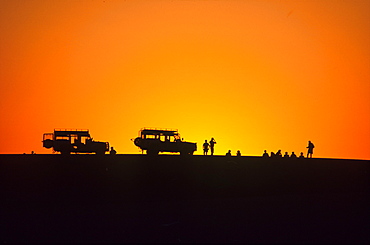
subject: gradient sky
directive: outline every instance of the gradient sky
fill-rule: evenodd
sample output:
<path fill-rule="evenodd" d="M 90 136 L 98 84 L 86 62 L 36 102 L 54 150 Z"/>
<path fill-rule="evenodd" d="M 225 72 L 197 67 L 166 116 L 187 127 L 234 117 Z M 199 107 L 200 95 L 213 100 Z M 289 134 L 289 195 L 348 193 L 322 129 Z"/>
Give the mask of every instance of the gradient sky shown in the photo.
<path fill-rule="evenodd" d="M 131 140 L 142 127 L 176 128 L 185 140 L 199 143 L 197 154 L 202 154 L 201 146 L 205 139 L 216 138 L 215 155 L 223 155 L 230 149 L 234 155 L 238 149 L 244 155 L 261 155 L 263 151 L 306 152 L 308 139 L 315 143 L 314 157 L 370 159 L 370 0 L 274 1 L 193 1 L 53 0 L 0 0 L 0 153 L 52 153 L 41 146 L 42 134 L 58 128 L 88 128 L 95 140 L 108 141 L 120 153 L 141 153 Z"/>

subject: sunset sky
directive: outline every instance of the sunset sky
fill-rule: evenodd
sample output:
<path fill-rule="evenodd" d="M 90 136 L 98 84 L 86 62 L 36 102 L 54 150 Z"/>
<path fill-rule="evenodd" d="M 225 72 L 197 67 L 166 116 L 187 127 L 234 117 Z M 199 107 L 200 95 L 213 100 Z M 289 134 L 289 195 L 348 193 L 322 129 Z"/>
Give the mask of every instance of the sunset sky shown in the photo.
<path fill-rule="evenodd" d="M 370 0 L 289 0 L 273 1 L 241 0 L 175 1 L 160 0 L 135 1 L 125 0 L 0 0 L 0 153 L 52 153 L 41 146 L 42 135 L 57 128 L 88 129 L 95 140 L 107 141 L 121 154 L 141 153 L 130 139 L 136 137 L 142 127 L 176 128 L 185 140 L 198 143 L 198 154 L 202 154 L 201 146 L 205 140 L 216 139 L 215 155 L 223 155 L 230 149 L 234 156 L 238 149 L 244 155 L 262 155 L 263 151 L 305 152 L 309 139 L 315 144 L 314 157 L 364 159 L 370 159 Z"/>

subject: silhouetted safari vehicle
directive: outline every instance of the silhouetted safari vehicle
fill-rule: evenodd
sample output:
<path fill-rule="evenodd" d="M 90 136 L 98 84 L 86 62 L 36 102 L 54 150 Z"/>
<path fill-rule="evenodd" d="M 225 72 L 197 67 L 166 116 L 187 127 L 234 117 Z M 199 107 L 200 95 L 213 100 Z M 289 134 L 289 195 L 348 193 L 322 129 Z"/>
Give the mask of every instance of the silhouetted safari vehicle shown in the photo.
<path fill-rule="evenodd" d="M 186 142 L 182 141 L 179 134 L 177 130 L 167 129 L 160 129 L 144 128 L 139 131 L 139 136 L 134 140 L 134 144 L 143 150 L 147 150 L 146 151 L 148 155 L 156 155 L 160 152 L 180 152 L 181 155 L 192 155 L 197 149 L 196 143 Z"/>
<path fill-rule="evenodd" d="M 90 137 L 89 130 L 85 130 L 59 129 L 55 129 L 53 133 L 45 133 L 43 136 L 43 147 L 48 148 L 53 148 L 53 151 L 57 152 L 61 152 L 61 154 L 70 154 L 71 152 L 78 153 L 94 153 L 101 155 L 105 154 L 106 151 L 109 151 L 109 142 L 101 142 L 95 141 Z"/>

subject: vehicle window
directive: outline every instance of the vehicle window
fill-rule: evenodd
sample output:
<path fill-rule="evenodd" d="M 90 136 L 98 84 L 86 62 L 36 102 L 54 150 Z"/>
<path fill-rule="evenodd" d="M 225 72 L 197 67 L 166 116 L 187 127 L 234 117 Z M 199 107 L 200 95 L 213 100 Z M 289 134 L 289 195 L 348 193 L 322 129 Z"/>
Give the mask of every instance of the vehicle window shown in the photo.
<path fill-rule="evenodd" d="M 58 136 L 57 135 L 56 140 L 69 140 L 69 137 L 67 136 Z"/>
<path fill-rule="evenodd" d="M 44 134 L 44 140 L 50 139 L 48 140 L 53 140 L 53 134 Z"/>
<path fill-rule="evenodd" d="M 77 135 L 71 135 L 71 141 L 72 143 L 76 143 L 78 138 L 77 139 Z"/>
<path fill-rule="evenodd" d="M 85 144 L 87 139 L 90 139 L 90 137 L 81 137 L 81 143 Z"/>

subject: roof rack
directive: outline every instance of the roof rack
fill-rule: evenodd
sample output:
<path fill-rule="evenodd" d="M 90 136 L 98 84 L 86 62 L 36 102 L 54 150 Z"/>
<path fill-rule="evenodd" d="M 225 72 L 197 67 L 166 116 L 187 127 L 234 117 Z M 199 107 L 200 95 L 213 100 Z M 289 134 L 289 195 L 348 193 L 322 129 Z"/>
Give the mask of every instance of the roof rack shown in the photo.
<path fill-rule="evenodd" d="M 178 129 L 166 128 L 159 128 L 145 127 L 140 130 L 148 130 L 163 131 L 176 131 L 177 133 Z"/>
<path fill-rule="evenodd" d="M 178 131 L 177 129 L 161 128 L 142 128 L 140 131 L 140 133 L 142 133 L 144 132 L 148 134 L 154 134 L 171 135 L 178 135 Z"/>
<path fill-rule="evenodd" d="M 57 128 L 53 130 L 56 131 L 63 131 L 78 132 L 76 131 L 81 132 L 87 132 L 90 130 L 86 129 L 67 129 Z"/>
<path fill-rule="evenodd" d="M 67 136 L 72 134 L 77 135 L 90 137 L 89 130 L 87 129 L 54 129 L 54 134 L 58 136 Z"/>

